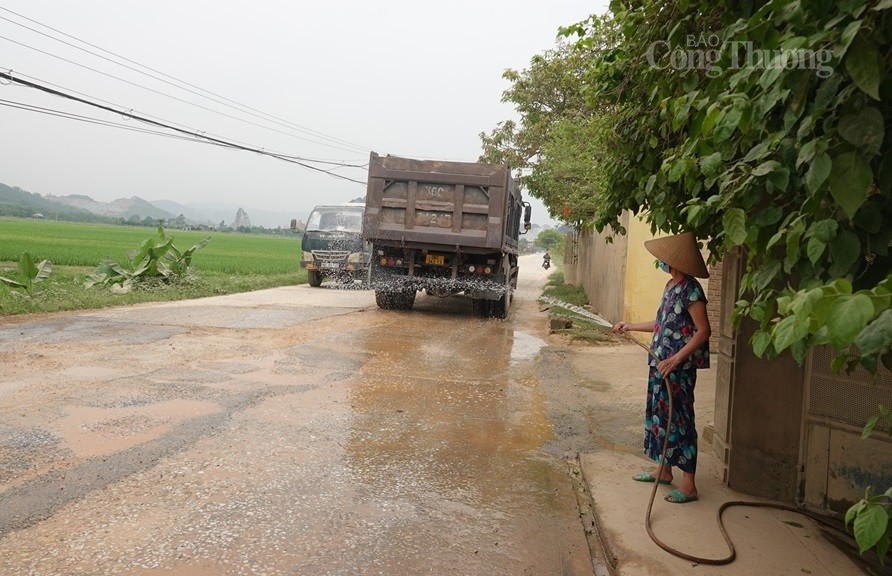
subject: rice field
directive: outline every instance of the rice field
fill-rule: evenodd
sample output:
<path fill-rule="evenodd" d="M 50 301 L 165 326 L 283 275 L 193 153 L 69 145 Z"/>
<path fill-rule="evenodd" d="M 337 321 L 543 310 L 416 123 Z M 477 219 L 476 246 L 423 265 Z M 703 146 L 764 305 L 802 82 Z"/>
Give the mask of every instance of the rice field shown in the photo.
<path fill-rule="evenodd" d="M 0 316 L 110 307 L 147 302 L 180 300 L 306 283 L 306 271 L 300 268 L 300 236 L 289 232 L 282 236 L 252 235 L 232 232 L 165 230 L 166 237 L 173 237 L 173 247 L 182 252 L 210 236 L 210 242 L 195 252 L 191 261 L 196 275 L 169 282 L 150 281 L 127 293 L 117 294 L 102 286 L 85 287 L 85 280 L 103 260 L 111 260 L 129 269 L 129 253 L 135 251 L 149 238 L 158 239 L 158 230 L 150 228 L 9 218 L 0 218 L 0 276 L 22 282 L 18 264 L 23 252 L 28 252 L 35 264 L 44 260 L 50 261 L 52 270 L 48 277 L 27 290 L 0 282 Z"/>
<path fill-rule="evenodd" d="M 50 260 L 54 266 L 94 267 L 107 258 L 120 263 L 128 262 L 128 252 L 135 250 L 148 238 L 158 238 L 157 230 L 151 228 L 8 218 L 0 218 L 0 262 L 17 262 L 23 252 L 29 252 L 35 261 Z M 285 236 L 253 236 L 234 232 L 165 230 L 165 234 L 174 239 L 174 246 L 179 250 L 185 250 L 207 237 L 211 238 L 210 243 L 194 253 L 193 265 L 198 269 L 208 272 L 228 274 L 260 275 L 289 273 L 299 268 L 300 252 L 300 235 L 289 233 Z"/>

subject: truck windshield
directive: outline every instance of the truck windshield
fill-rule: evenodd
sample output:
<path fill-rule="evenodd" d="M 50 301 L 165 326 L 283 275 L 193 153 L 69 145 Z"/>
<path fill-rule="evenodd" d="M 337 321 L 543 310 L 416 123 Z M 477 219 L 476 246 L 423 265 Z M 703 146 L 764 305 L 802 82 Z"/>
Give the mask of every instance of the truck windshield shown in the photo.
<path fill-rule="evenodd" d="M 307 223 L 306 230 L 323 231 L 343 231 L 360 233 L 362 230 L 362 210 L 348 210 L 332 208 L 323 210 L 317 209 L 312 212 L 309 217 Z"/>

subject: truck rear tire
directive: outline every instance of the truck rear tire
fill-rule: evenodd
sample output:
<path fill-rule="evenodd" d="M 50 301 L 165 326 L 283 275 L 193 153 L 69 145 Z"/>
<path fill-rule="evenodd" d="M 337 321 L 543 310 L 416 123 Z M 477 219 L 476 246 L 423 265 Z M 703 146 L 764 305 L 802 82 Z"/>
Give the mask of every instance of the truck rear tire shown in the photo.
<path fill-rule="evenodd" d="M 394 293 L 377 290 L 375 292 L 375 297 L 377 306 L 382 309 L 393 309 L 394 305 L 393 301 Z"/>
<path fill-rule="evenodd" d="M 416 296 L 417 292 L 413 290 L 411 291 L 401 292 L 396 294 L 396 309 L 403 310 L 412 310 Z"/>
<path fill-rule="evenodd" d="M 475 313 L 484 318 L 496 318 L 503 319 L 507 317 L 507 309 L 505 297 L 504 295 L 500 300 L 478 299 L 472 299 L 472 306 Z"/>
<path fill-rule="evenodd" d="M 307 270 L 307 274 L 308 284 L 312 287 L 317 287 L 321 286 L 322 280 L 322 276 L 320 272 L 316 270 Z"/>
<path fill-rule="evenodd" d="M 416 295 L 416 291 L 410 291 L 398 292 L 375 290 L 376 303 L 380 309 L 409 310 L 413 308 Z"/>

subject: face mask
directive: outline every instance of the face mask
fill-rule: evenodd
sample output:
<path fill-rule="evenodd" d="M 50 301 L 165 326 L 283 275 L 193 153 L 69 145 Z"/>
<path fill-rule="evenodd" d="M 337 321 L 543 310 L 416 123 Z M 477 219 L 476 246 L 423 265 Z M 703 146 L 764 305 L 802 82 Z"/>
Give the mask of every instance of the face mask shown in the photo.
<path fill-rule="evenodd" d="M 657 260 L 657 265 L 659 269 L 666 273 L 670 273 L 670 266 L 664 262 L 660 260 Z"/>

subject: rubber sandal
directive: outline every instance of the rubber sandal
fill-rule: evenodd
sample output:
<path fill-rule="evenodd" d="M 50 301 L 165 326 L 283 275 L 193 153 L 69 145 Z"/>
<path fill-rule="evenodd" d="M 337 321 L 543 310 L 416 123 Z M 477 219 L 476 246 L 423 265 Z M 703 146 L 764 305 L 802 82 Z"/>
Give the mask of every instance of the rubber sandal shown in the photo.
<path fill-rule="evenodd" d="M 681 504 L 695 501 L 699 498 L 696 496 L 688 496 L 678 490 L 671 490 L 664 498 L 667 502 Z"/>
<path fill-rule="evenodd" d="M 651 483 L 655 481 L 655 477 L 650 473 L 646 472 L 642 472 L 632 477 L 634 481 Z M 671 484 L 671 480 L 660 479 L 658 483 L 666 485 Z"/>

